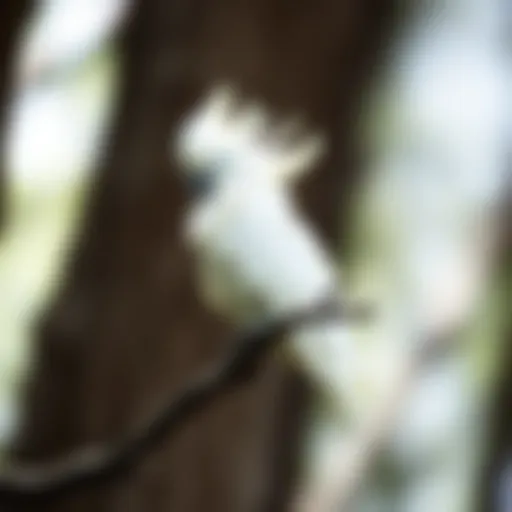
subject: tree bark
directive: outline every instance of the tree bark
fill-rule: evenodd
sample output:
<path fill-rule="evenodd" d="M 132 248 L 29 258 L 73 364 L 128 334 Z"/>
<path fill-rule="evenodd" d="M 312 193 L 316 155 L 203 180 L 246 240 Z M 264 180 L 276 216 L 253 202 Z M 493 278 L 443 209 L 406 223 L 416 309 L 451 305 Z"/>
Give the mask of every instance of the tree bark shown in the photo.
<path fill-rule="evenodd" d="M 225 328 L 206 312 L 195 293 L 189 259 L 179 234 L 186 198 L 167 153 L 169 139 L 185 112 L 212 83 L 225 80 L 238 85 L 243 96 L 261 98 L 277 113 L 303 112 L 311 125 L 326 131 L 333 149 L 302 189 L 305 207 L 330 245 L 338 241 L 339 207 L 357 175 L 353 136 L 363 90 L 392 18 L 394 3 L 387 0 L 306 0 L 291 2 L 283 0 L 138 0 L 121 45 L 123 63 L 117 110 L 74 251 L 64 274 L 65 280 L 41 321 L 35 339 L 35 361 L 27 392 L 24 420 L 14 452 L 18 461 L 46 461 L 88 442 L 115 440 L 156 408 L 202 364 L 220 355 Z M 252 382 L 215 404 L 163 446 L 124 480 L 36 509 L 40 511 L 267 512 L 282 510 L 296 465 L 298 431 L 305 402 L 304 383 L 272 359 Z"/>

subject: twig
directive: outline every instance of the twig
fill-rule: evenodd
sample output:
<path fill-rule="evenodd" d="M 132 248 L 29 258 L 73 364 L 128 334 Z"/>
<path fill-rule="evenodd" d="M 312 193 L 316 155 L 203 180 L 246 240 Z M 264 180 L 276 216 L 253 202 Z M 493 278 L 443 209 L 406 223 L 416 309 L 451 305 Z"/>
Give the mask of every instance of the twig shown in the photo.
<path fill-rule="evenodd" d="M 190 380 L 179 394 L 171 398 L 169 404 L 135 430 L 133 434 L 118 442 L 82 449 L 54 463 L 16 467 L 0 475 L 0 505 L 29 501 L 46 501 L 60 498 L 73 491 L 110 482 L 126 474 L 160 443 L 219 396 L 251 377 L 264 356 L 280 341 L 289 330 L 297 324 L 342 314 L 351 318 L 368 313 L 364 308 L 345 309 L 326 301 L 315 308 L 280 319 L 269 321 L 237 336 L 227 355 Z"/>

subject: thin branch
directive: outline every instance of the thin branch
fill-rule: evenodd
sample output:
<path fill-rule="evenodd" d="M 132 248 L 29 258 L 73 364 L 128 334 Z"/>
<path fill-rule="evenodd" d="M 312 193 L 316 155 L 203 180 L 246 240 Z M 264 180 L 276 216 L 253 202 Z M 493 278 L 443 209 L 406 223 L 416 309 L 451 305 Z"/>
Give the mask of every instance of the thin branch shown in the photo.
<path fill-rule="evenodd" d="M 30 501 L 46 501 L 60 498 L 74 491 L 110 482 L 121 477 L 131 470 L 164 440 L 218 397 L 252 377 L 266 354 L 294 327 L 299 323 L 322 320 L 335 314 L 339 319 L 340 313 L 351 320 L 367 316 L 368 312 L 364 307 L 343 308 L 329 300 L 307 311 L 280 319 L 272 320 L 236 336 L 227 355 L 204 370 L 186 384 L 181 392 L 171 398 L 168 405 L 123 440 L 73 452 L 64 458 L 52 463 L 15 467 L 0 475 L 0 505 Z"/>

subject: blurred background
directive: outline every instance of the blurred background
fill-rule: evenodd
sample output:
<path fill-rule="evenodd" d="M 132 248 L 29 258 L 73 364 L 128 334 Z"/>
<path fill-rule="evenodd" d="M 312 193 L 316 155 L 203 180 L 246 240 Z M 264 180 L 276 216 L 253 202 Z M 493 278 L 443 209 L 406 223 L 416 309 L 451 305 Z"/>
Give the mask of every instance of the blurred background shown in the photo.
<path fill-rule="evenodd" d="M 208 85 L 227 78 L 241 84 L 244 94 L 264 99 L 278 114 L 303 111 L 310 126 L 326 133 L 332 149 L 327 160 L 304 185 L 302 205 L 330 246 L 339 245 L 340 266 L 354 295 L 379 304 L 377 319 L 355 332 L 366 365 L 357 407 L 371 407 L 377 399 L 387 356 L 410 342 L 411 333 L 445 333 L 456 327 L 460 343 L 418 384 L 382 465 L 362 490 L 360 511 L 470 511 L 485 467 L 503 467 L 508 442 L 510 403 L 504 393 L 510 324 L 510 221 L 503 207 L 510 187 L 511 107 L 512 74 L 510 36 L 512 10 L 506 1 L 481 0 L 417 2 L 412 10 L 397 2 L 296 2 L 178 2 L 159 0 L 41 0 L 26 7 L 18 23 L 6 2 L 1 24 L 17 25 L 11 65 L 2 70 L 2 81 L 13 81 L 6 113 L 3 148 L 5 221 L 0 242 L 0 445 L 22 461 L 47 460 L 85 442 L 111 440 L 187 378 L 197 366 L 218 354 L 225 326 L 206 312 L 196 297 L 178 230 L 187 198 L 172 174 L 166 145 L 186 111 Z M 295 372 L 270 361 L 254 384 L 222 402 L 115 488 L 69 499 L 60 510 L 223 511 L 282 510 L 296 471 L 297 453 L 324 449 L 313 420 L 307 420 L 315 395 Z M 495 470 L 492 497 L 507 511 L 512 509 Z M 445 485 L 458 491 L 439 492 Z"/>
<path fill-rule="evenodd" d="M 2 324 L 5 329 L 2 344 L 2 436 L 4 444 L 11 429 L 16 407 L 14 396 L 22 369 L 30 356 L 28 345 L 31 334 L 31 322 L 46 299 L 62 265 L 63 246 L 72 235 L 88 176 L 96 160 L 111 107 L 116 60 L 113 54 L 112 38 L 126 11 L 126 3 L 114 1 L 56 2 L 39 2 L 27 17 L 19 37 L 15 65 L 16 83 L 10 105 L 4 157 L 9 178 L 8 216 L 10 220 L 2 239 L 1 264 L 2 286 Z"/>

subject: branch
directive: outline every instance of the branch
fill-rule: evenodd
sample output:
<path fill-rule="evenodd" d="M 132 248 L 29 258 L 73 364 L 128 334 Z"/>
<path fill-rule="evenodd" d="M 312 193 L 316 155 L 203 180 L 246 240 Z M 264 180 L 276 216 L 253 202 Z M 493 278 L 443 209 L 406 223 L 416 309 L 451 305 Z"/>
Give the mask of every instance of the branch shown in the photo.
<path fill-rule="evenodd" d="M 345 317 L 354 318 L 368 315 L 365 308 L 340 308 L 339 304 L 334 305 L 332 301 L 326 301 L 310 310 L 269 321 L 237 336 L 226 356 L 215 362 L 188 382 L 180 393 L 170 399 L 169 404 L 124 439 L 120 441 L 83 449 L 72 453 L 56 462 L 34 466 L 21 466 L 0 474 L 0 505 L 30 501 L 46 501 L 60 498 L 72 492 L 112 481 L 121 477 L 131 470 L 160 443 L 222 394 L 251 378 L 266 354 L 298 323 L 321 320 L 342 313 Z"/>

